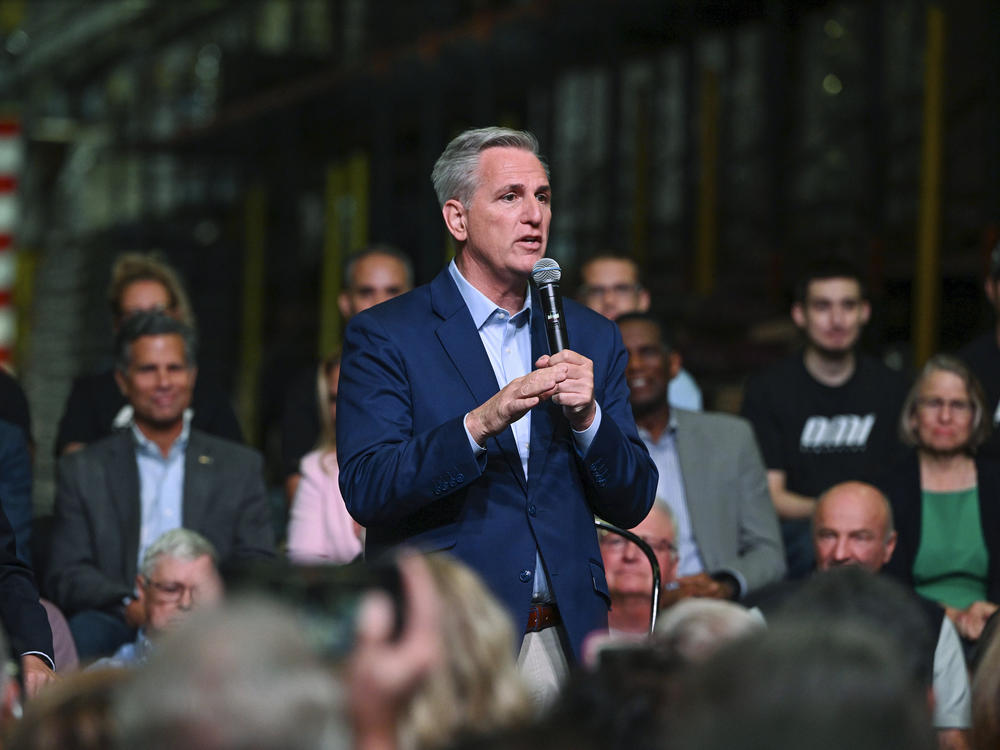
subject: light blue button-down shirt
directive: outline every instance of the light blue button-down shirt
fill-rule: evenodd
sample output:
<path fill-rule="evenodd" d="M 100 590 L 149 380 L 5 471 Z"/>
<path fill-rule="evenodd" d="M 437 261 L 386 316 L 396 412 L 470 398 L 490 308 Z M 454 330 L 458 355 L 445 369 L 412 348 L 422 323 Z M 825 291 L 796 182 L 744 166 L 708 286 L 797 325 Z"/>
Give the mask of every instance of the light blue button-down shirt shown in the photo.
<path fill-rule="evenodd" d="M 185 457 L 190 431 L 190 415 L 185 413 L 182 431 L 171 447 L 166 458 L 161 453 L 159 447 L 145 436 L 133 422 L 131 429 L 134 440 L 140 484 L 141 516 L 137 569 L 141 569 L 141 563 L 147 547 L 165 532 L 182 526 L 183 490 L 185 471 Z"/>
<path fill-rule="evenodd" d="M 532 368 L 530 323 L 532 306 L 530 293 L 526 293 L 524 307 L 514 315 L 497 306 L 464 278 L 453 260 L 447 268 L 469 310 L 480 336 L 500 388 L 506 386 L 511 380 L 529 373 Z M 511 425 L 525 478 L 528 479 L 528 463 L 530 448 L 531 410 Z M 536 552 L 536 562 L 532 597 L 536 601 L 553 601 L 540 554 Z M 577 449 L 581 455 L 585 454 L 593 440 L 601 421 L 601 411 L 598 405 L 593 423 L 584 431 L 572 431 Z M 476 443 L 466 427 L 471 448 L 477 456 L 487 450 Z"/>
<path fill-rule="evenodd" d="M 704 565 L 693 532 L 684 485 L 682 479 L 676 445 L 676 424 L 671 414 L 670 425 L 655 442 L 650 433 L 641 427 L 638 428 L 639 435 L 645 444 L 659 472 L 659 476 L 656 499 L 668 505 L 673 513 L 677 526 L 675 532 L 678 551 L 678 561 L 677 576 L 693 575 L 704 571 Z"/>

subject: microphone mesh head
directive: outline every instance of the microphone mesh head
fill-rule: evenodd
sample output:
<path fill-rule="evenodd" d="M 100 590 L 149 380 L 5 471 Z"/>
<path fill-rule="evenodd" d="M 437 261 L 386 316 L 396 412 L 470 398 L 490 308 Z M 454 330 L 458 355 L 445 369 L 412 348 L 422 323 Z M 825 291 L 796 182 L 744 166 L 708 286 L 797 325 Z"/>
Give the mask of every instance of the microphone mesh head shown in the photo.
<path fill-rule="evenodd" d="M 536 285 L 551 283 L 558 283 L 561 278 L 561 270 L 559 264 L 554 260 L 550 258 L 541 258 L 534 264 L 531 275 Z"/>

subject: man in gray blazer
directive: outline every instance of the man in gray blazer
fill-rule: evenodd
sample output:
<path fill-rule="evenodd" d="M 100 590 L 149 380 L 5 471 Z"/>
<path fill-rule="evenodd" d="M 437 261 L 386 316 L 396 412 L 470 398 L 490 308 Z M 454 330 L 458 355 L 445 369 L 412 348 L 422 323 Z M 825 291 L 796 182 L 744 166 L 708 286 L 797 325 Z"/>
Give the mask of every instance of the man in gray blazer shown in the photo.
<path fill-rule="evenodd" d="M 196 375 L 193 332 L 183 324 L 159 312 L 137 314 L 127 319 L 118 333 L 116 379 L 134 412 L 132 427 L 63 457 L 59 464 L 47 591 L 66 613 L 82 660 L 108 654 L 135 636 L 135 629 L 143 624 L 143 607 L 134 599 L 134 582 L 140 559 L 153 540 L 169 529 L 183 527 L 196 531 L 212 541 L 222 561 L 273 554 L 274 541 L 270 510 L 262 479 L 262 463 L 258 452 L 190 428 L 190 401 Z"/>
<path fill-rule="evenodd" d="M 677 519 L 678 587 L 665 598 L 665 603 L 690 595 L 734 599 L 782 578 L 786 570 L 776 515 L 768 491 L 765 469 L 750 426 L 745 420 L 731 415 L 671 409 L 665 395 L 669 380 L 670 343 L 659 321 L 645 313 L 629 313 L 617 319 L 629 357 L 626 376 L 630 390 L 630 400 L 639 432 L 660 472 L 656 498 L 669 506 Z"/>

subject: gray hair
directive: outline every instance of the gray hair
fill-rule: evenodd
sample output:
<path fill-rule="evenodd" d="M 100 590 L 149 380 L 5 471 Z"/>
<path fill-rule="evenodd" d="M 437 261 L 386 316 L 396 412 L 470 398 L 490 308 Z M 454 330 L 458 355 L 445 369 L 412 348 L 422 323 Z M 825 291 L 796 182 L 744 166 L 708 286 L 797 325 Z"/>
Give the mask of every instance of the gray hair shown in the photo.
<path fill-rule="evenodd" d="M 350 750 L 352 743 L 343 690 L 329 667 L 325 666 L 304 638 L 302 625 L 291 611 L 275 602 L 263 599 L 246 599 L 196 611 L 158 646 L 144 669 L 116 696 L 115 713 L 119 729 L 119 750 L 169 750 L 180 747 L 196 750 Z"/>
<path fill-rule="evenodd" d="M 367 257 L 378 255 L 389 257 L 398 261 L 404 268 L 407 286 L 412 288 L 414 276 L 412 261 L 409 256 L 399 249 L 391 245 L 385 244 L 373 245 L 351 254 L 346 260 L 343 270 L 342 285 L 344 289 L 352 288 L 354 283 L 353 274 L 358 262 Z"/>
<path fill-rule="evenodd" d="M 150 579 L 161 559 L 165 557 L 170 557 L 186 561 L 193 561 L 206 555 L 210 557 L 214 565 L 218 565 L 218 556 L 215 548 L 210 541 L 200 534 L 189 529 L 181 528 L 175 528 L 158 536 L 146 550 L 142 562 L 140 572 L 145 579 Z"/>
<path fill-rule="evenodd" d="M 126 373 L 131 363 L 132 349 L 135 341 L 143 336 L 177 335 L 182 338 L 186 365 L 190 368 L 196 367 L 196 339 L 194 331 L 191 327 L 160 311 L 142 311 L 129 316 L 123 322 L 116 336 L 116 367 L 121 373 Z"/>
<path fill-rule="evenodd" d="M 481 153 L 487 149 L 498 147 L 515 148 L 528 151 L 538 157 L 548 177 L 549 172 L 546 164 L 539 154 L 539 146 L 537 138 L 531 132 L 499 127 L 466 130 L 450 142 L 436 162 L 430 175 L 440 207 L 453 197 L 467 207 L 477 187 L 477 171 Z"/>
<path fill-rule="evenodd" d="M 986 398 L 981 383 L 963 361 L 951 355 L 938 353 L 932 356 L 926 363 L 917 376 L 904 402 L 899 421 L 899 437 L 904 444 L 919 447 L 919 438 L 912 423 L 917 411 L 920 392 L 926 380 L 936 372 L 949 372 L 962 380 L 973 408 L 973 418 L 969 438 L 963 449 L 968 455 L 974 455 L 977 450 L 988 438 L 992 428 L 991 421 L 987 412 Z"/>
<path fill-rule="evenodd" d="M 655 640 L 664 644 L 688 663 L 701 663 L 721 647 L 737 640 L 762 631 L 766 628 L 762 618 L 734 602 L 710 599 L 690 598 L 679 602 L 665 611 L 657 622 L 654 636 Z"/>

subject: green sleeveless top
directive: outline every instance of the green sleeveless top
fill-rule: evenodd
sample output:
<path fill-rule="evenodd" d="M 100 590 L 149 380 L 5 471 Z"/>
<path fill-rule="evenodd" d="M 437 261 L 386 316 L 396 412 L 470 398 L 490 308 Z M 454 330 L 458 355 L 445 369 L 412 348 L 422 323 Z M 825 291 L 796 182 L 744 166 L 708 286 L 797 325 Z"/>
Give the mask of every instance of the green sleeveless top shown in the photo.
<path fill-rule="evenodd" d="M 973 602 L 986 599 L 989 557 L 981 525 L 978 488 L 972 488 L 948 492 L 922 491 L 922 513 L 921 536 L 913 570 L 915 590 L 922 596 L 963 610 Z"/>

